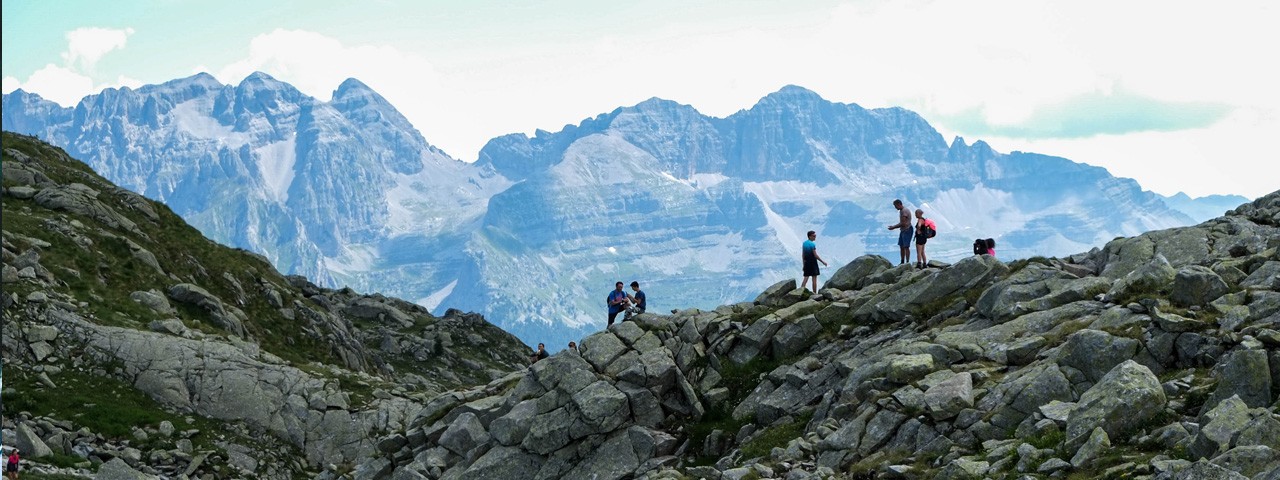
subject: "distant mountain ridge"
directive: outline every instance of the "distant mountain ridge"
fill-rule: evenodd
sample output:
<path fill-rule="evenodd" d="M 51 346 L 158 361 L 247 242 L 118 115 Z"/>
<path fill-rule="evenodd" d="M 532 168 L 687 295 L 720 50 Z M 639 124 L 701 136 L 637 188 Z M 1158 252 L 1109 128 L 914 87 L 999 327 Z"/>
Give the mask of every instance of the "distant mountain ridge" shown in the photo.
<path fill-rule="evenodd" d="M 954 260 L 966 254 L 973 237 L 996 237 L 1002 257 L 1067 254 L 1100 245 L 1115 237 L 1193 223 L 1193 219 L 1131 180 L 1111 177 L 1105 169 L 1033 153 L 998 153 L 984 142 L 946 141 L 920 116 L 903 108 L 872 109 L 828 101 L 803 87 L 787 86 L 727 118 L 708 117 L 687 105 L 655 98 L 552 132 L 504 135 L 488 142 L 473 165 L 455 160 L 433 146 L 381 96 L 353 78 L 340 85 L 329 102 L 318 101 L 265 74 L 255 73 L 233 87 L 204 74 L 137 89 L 108 89 L 67 109 L 20 90 L 3 97 L 4 128 L 39 136 L 81 158 L 112 181 L 164 202 L 213 239 L 263 253 L 284 271 L 305 274 L 327 285 L 344 284 L 410 298 L 438 311 L 450 307 L 481 312 L 527 342 L 560 345 L 603 324 L 603 297 L 615 280 L 641 280 L 655 307 L 717 305 L 738 301 L 783 277 L 793 276 L 803 231 L 817 230 L 821 254 L 841 262 L 867 252 L 893 255 L 895 235 L 883 228 L 894 219 L 889 202 L 895 197 L 925 209 L 940 226 L 940 236 L 929 244 L 935 259 Z"/>

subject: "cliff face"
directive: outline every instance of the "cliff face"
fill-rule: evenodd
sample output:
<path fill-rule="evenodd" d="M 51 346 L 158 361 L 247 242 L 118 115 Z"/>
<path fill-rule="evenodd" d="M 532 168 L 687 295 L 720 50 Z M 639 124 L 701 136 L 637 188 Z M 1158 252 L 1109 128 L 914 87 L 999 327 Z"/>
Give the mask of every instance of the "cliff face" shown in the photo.
<path fill-rule="evenodd" d="M 839 270 L 817 295 L 795 288 L 794 280 L 779 282 L 752 301 L 707 310 L 685 309 L 671 315 L 645 314 L 582 339 L 579 350 L 567 350 L 485 386 L 454 391 L 431 399 L 406 428 L 380 441 L 382 455 L 358 466 L 354 478 L 726 478 L 1007 478 L 1080 476 L 1086 478 L 1276 478 L 1280 469 L 1280 191 L 1201 224 L 1115 239 L 1102 248 L 1063 258 L 1041 258 L 1005 263 L 984 255 L 921 270 L 892 266 L 881 257 L 860 257 Z"/>
<path fill-rule="evenodd" d="M 309 476 L 326 465 L 343 465 L 371 454 L 379 434 L 404 428 L 427 399 L 449 388 L 486 383 L 524 364 L 528 351 L 519 340 L 476 315 L 453 312 L 437 318 L 418 305 L 381 295 L 320 288 L 302 277 L 281 275 L 262 257 L 210 241 L 163 205 L 111 184 L 59 149 L 29 137 L 3 133 L 3 354 L 6 379 L 4 398 L 7 414 L 5 428 L 25 433 L 4 439 L 25 438 L 29 460 L 68 465 L 123 458 L 129 467 L 167 476 L 207 474 L 229 479 L 251 474 L 272 478 Z"/>

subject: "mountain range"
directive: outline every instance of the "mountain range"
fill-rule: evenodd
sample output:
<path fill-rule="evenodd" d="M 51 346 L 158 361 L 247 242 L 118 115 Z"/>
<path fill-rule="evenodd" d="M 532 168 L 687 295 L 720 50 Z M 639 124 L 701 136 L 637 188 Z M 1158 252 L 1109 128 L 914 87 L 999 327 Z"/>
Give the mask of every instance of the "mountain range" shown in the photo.
<path fill-rule="evenodd" d="M 929 245 L 934 259 L 953 261 L 968 255 L 973 237 L 993 237 L 1003 258 L 1069 254 L 1149 230 L 1186 225 L 1214 216 L 1245 198 L 1196 199 L 1158 196 L 1101 168 L 1028 152 L 999 153 L 983 141 L 945 140 L 923 117 L 902 108 L 871 109 L 829 101 L 802 87 L 788 86 L 723 119 L 705 115 L 690 106 L 655 98 L 551 131 L 506 135 L 489 140 L 474 164 L 456 160 L 430 144 L 387 100 L 356 79 L 345 80 L 326 103 L 260 72 L 235 85 L 223 85 L 207 73 L 141 88 L 107 89 L 68 109 L 22 90 L 3 96 L 3 128 L 40 137 L 67 150 L 113 182 L 164 203 L 212 239 L 263 254 L 282 271 L 306 275 L 321 284 L 381 292 L 410 299 L 437 312 L 450 308 L 477 311 L 527 342 L 560 346 L 604 325 L 604 297 L 615 281 L 641 281 L 655 310 L 679 306 L 707 307 L 740 301 L 782 278 L 798 276 L 797 258 L 805 230 L 817 230 L 821 254 L 835 266 L 867 252 L 894 257 L 896 234 L 884 228 L 897 218 L 889 203 L 897 197 L 936 220 L 940 233 Z"/>

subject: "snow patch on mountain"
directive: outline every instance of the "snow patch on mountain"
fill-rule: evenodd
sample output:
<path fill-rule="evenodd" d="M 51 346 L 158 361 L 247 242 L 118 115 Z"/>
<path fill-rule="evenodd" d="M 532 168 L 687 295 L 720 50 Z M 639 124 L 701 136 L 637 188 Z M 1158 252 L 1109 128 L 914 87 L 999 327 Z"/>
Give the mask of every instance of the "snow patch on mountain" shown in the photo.
<path fill-rule="evenodd" d="M 253 149 L 259 172 L 263 180 L 268 198 L 280 203 L 287 202 L 289 189 L 293 182 L 295 176 L 294 167 L 297 159 L 296 152 L 296 135 L 291 134 L 287 140 L 272 143 Z"/>
<path fill-rule="evenodd" d="M 430 310 L 434 310 L 441 306 L 441 302 L 450 295 L 459 282 L 455 279 L 446 285 L 445 287 L 417 300 L 416 303 Z"/>
<path fill-rule="evenodd" d="M 171 109 L 168 115 L 174 128 L 198 139 L 211 140 L 231 148 L 239 148 L 250 141 L 249 137 L 241 132 L 235 132 L 232 125 L 225 125 L 211 115 L 213 107 L 213 99 L 208 97 L 198 97 L 178 104 Z"/>

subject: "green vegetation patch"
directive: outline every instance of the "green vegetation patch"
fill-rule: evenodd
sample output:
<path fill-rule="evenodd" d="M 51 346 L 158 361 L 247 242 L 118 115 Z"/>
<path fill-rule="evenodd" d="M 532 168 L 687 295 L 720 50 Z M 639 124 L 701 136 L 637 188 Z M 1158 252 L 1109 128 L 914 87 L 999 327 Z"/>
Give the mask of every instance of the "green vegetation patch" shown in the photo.
<path fill-rule="evenodd" d="M 776 447 L 785 448 L 790 441 L 803 435 L 804 429 L 812 417 L 811 412 L 797 418 L 789 423 L 769 427 L 741 446 L 742 458 L 746 459 L 769 456 L 772 449 Z"/>
<path fill-rule="evenodd" d="M 111 438 L 132 439 L 132 428 L 157 428 L 162 421 L 169 421 L 178 429 L 198 428 L 205 433 L 215 426 L 209 421 L 195 415 L 196 424 L 188 424 L 183 416 L 167 412 L 159 404 L 127 383 L 111 377 L 102 377 L 68 369 L 49 378 L 59 387 L 53 390 L 39 382 L 32 373 L 11 368 L 6 375 L 6 393 L 2 399 L 8 412 L 26 411 L 34 415 L 69 420 L 79 426 L 87 427 L 93 432 Z M 202 434 L 192 438 L 193 443 L 199 444 Z"/>

